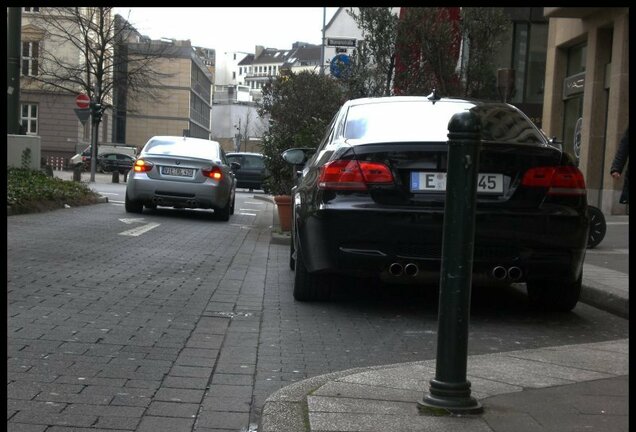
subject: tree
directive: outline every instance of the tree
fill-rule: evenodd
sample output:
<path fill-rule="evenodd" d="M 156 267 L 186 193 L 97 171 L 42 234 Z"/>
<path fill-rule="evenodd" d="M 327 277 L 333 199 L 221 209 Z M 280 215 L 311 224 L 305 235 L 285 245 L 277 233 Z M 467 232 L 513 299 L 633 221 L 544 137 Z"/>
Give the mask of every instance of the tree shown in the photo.
<path fill-rule="evenodd" d="M 364 40 L 359 43 L 358 47 L 352 57 L 350 68 L 343 81 L 347 87 L 350 98 L 382 96 L 388 96 L 392 93 L 391 88 L 393 80 L 395 63 L 395 47 L 397 32 L 398 19 L 390 7 L 360 7 L 358 14 L 352 9 L 347 11 L 362 31 Z"/>
<path fill-rule="evenodd" d="M 138 50 L 134 56 L 116 55 L 116 48 L 127 42 L 135 30 L 125 20 L 123 24 L 112 17 L 112 7 L 47 7 L 42 9 L 38 19 L 45 32 L 46 43 L 41 44 L 39 55 L 39 73 L 31 78 L 39 83 L 43 90 L 67 92 L 73 94 L 84 93 L 88 95 L 91 101 L 91 182 L 95 180 L 99 126 L 104 111 L 113 108 L 112 103 L 113 91 L 119 86 L 127 87 L 156 97 L 151 85 L 164 75 L 153 70 L 153 63 L 162 56 L 163 48 L 152 44 L 147 40 L 147 50 Z M 116 73 L 124 69 L 126 73 Z M 71 49 L 59 49 L 63 46 Z"/>
<path fill-rule="evenodd" d="M 430 7 L 404 8 L 398 27 L 397 62 L 395 84 L 395 94 L 414 95 L 427 95 L 434 89 L 438 90 L 440 94 L 447 96 L 458 96 L 460 92 L 458 76 L 456 70 L 461 36 L 457 21 L 451 18 L 451 8 Z"/>
<path fill-rule="evenodd" d="M 260 120 L 262 119 L 256 117 L 256 112 L 249 106 L 243 117 L 239 117 L 237 126 L 235 125 L 238 132 L 237 135 L 238 135 L 236 144 L 238 148 L 235 150 L 240 151 L 248 151 L 249 140 L 250 136 L 261 136 L 263 132 L 263 125 Z"/>
<path fill-rule="evenodd" d="M 280 76 L 266 84 L 263 89 L 263 97 L 258 106 L 259 114 L 262 118 L 266 118 L 269 124 L 269 129 L 263 136 L 262 148 L 269 177 L 265 180 L 269 189 L 274 195 L 289 195 L 294 184 L 293 168 L 282 159 L 281 153 L 290 148 L 316 148 L 325 132 L 327 126 L 344 101 L 345 95 L 340 84 L 331 77 L 304 71 L 299 73 Z"/>
<path fill-rule="evenodd" d="M 462 72 L 464 96 L 487 99 L 497 99 L 495 56 L 498 49 L 503 45 L 503 36 L 508 34 L 507 30 L 510 28 L 510 21 L 501 8 L 490 8 L 468 7 L 462 9 L 462 32 L 467 53 L 467 60 L 464 64 Z"/>
<path fill-rule="evenodd" d="M 391 95 L 427 95 L 435 89 L 443 96 L 459 96 L 481 98 L 496 98 L 496 81 L 495 56 L 511 23 L 501 8 L 482 8 L 416 7 L 402 8 L 399 20 L 393 13 L 391 8 L 359 8 L 360 13 L 349 12 L 363 32 L 364 40 L 360 41 L 345 81 L 351 97 Z"/>

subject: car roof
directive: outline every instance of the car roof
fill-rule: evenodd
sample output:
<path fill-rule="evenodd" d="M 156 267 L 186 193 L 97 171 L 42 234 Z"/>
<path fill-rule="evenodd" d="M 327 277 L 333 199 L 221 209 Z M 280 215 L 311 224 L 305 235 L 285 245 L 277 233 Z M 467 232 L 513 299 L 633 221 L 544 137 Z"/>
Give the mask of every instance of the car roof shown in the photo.
<path fill-rule="evenodd" d="M 345 104 L 351 106 L 356 105 L 380 103 L 409 102 L 453 103 L 458 103 L 478 105 L 486 104 L 503 105 L 509 105 L 502 102 L 495 101 L 481 100 L 471 98 L 449 97 L 444 97 L 437 99 L 432 99 L 430 95 L 428 96 L 391 96 L 371 97 L 351 99 L 345 102 Z"/>

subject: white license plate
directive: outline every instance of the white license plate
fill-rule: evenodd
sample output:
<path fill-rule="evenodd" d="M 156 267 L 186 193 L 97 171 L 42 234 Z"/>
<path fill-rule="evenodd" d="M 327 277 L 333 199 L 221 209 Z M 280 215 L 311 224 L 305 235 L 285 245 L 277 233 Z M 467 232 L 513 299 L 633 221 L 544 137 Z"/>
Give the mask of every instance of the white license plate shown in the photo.
<path fill-rule="evenodd" d="M 446 191 L 446 172 L 411 172 L 411 182 L 410 186 L 412 192 L 442 192 Z M 503 194 L 503 174 L 478 173 L 477 192 L 482 193 Z"/>
<path fill-rule="evenodd" d="M 162 166 L 161 169 L 161 173 L 164 175 L 176 176 L 185 177 L 192 177 L 194 173 L 194 169 L 188 168 L 172 167 Z"/>

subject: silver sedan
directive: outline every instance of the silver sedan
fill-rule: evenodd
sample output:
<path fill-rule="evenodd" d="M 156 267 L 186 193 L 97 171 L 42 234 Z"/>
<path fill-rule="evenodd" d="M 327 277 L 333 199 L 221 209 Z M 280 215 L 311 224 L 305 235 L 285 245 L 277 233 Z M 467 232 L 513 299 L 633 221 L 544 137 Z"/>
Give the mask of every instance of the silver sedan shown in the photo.
<path fill-rule="evenodd" d="M 238 169 L 238 165 L 231 165 L 219 143 L 215 141 L 196 138 L 172 136 L 155 136 L 148 141 L 136 159 L 127 181 L 125 201 L 126 212 L 142 213 L 144 207 L 153 209 L 159 206 L 167 206 L 177 208 L 190 208 L 213 209 L 215 218 L 226 222 L 234 212 L 236 181 L 232 169 Z"/>

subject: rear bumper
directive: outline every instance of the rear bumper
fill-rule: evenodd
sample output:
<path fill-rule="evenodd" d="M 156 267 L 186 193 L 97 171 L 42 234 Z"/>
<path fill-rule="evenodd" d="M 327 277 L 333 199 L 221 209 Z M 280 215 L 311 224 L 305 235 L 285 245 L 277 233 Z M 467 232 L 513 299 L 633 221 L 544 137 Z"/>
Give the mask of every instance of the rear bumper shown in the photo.
<path fill-rule="evenodd" d="M 210 179 L 202 183 L 187 183 L 176 181 L 150 179 L 148 176 L 142 173 L 132 173 L 128 179 L 126 192 L 130 200 L 140 201 L 145 205 L 152 205 L 210 209 L 221 208 L 227 203 L 229 195 L 229 188 L 219 187 L 218 183 Z"/>
<path fill-rule="evenodd" d="M 406 283 L 414 283 L 438 280 L 441 268 L 443 233 L 443 211 L 414 213 L 333 210 L 320 210 L 307 218 L 303 224 L 298 224 L 298 240 L 309 271 L 351 274 L 361 276 L 377 276 L 384 280 Z M 496 214 L 477 211 L 472 266 L 474 276 L 495 279 L 502 275 L 501 282 L 521 282 L 531 279 L 539 280 L 548 279 L 569 282 L 576 280 L 581 272 L 586 250 L 587 236 L 587 217 L 574 212 L 557 214 L 518 213 Z M 502 267 L 505 271 L 492 274 L 496 267 Z M 409 267 L 409 275 L 405 270 L 408 264 L 415 265 Z"/>

